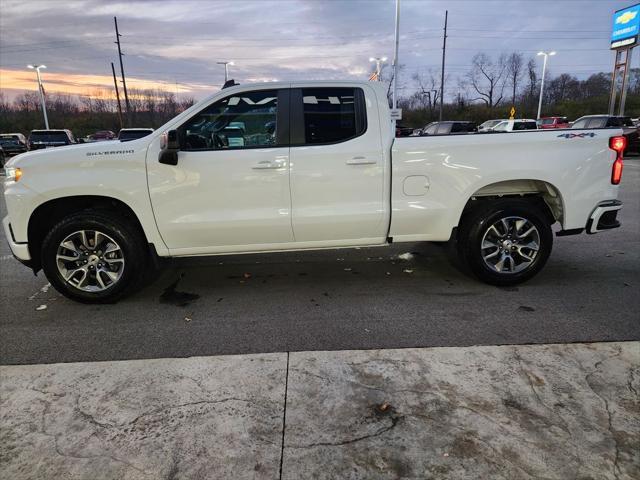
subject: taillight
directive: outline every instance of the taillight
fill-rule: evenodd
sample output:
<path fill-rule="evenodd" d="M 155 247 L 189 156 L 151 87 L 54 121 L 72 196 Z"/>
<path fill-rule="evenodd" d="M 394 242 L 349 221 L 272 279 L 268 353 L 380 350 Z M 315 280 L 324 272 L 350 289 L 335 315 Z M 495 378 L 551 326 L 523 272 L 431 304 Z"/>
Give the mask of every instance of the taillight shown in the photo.
<path fill-rule="evenodd" d="M 612 168 L 611 183 L 615 185 L 619 184 L 621 180 L 623 168 L 623 159 L 624 151 L 627 145 L 627 141 L 626 137 L 622 136 L 617 136 L 615 137 L 611 137 L 609 143 L 610 148 L 616 152 L 616 159 L 613 164 Z"/>
<path fill-rule="evenodd" d="M 611 137 L 610 140 L 609 144 L 610 148 L 617 152 L 618 154 L 622 154 L 623 153 L 625 149 L 627 144 L 627 140 L 626 137 L 622 136 L 618 136 L 614 137 Z"/>

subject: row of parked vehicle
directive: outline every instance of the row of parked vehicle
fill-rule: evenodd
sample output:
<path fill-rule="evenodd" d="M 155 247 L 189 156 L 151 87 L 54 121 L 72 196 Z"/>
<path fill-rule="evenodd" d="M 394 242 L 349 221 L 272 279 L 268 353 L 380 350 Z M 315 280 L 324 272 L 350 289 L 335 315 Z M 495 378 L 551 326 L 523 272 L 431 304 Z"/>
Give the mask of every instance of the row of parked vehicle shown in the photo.
<path fill-rule="evenodd" d="M 420 129 L 415 129 L 400 127 L 396 129 L 397 136 L 419 136 L 450 135 L 476 133 L 498 133 L 544 129 L 594 129 L 614 127 L 622 128 L 624 136 L 628 139 L 626 153 L 640 154 L 640 119 L 632 119 L 631 117 L 603 115 L 588 115 L 571 122 L 565 117 L 558 116 L 544 117 L 539 120 L 529 119 L 496 119 L 486 121 L 479 125 L 471 121 L 444 121 L 432 122 Z"/>
<path fill-rule="evenodd" d="M 99 131 L 93 134 L 83 138 L 76 138 L 70 130 L 66 129 L 32 130 L 28 138 L 23 133 L 4 133 L 0 134 L 0 167 L 4 166 L 5 159 L 12 156 L 32 150 L 70 145 L 80 143 L 87 143 L 101 141 L 114 140 L 127 141 L 141 138 L 150 134 L 154 130 L 151 128 L 122 128 L 117 135 L 111 131 Z"/>

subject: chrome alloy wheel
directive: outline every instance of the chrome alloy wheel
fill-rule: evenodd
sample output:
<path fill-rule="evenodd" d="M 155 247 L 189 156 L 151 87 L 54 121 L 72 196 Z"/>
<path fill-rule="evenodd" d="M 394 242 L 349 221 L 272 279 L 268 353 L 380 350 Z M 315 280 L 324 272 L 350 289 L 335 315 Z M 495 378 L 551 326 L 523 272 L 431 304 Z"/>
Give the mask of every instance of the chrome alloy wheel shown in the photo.
<path fill-rule="evenodd" d="M 532 265 L 540 248 L 540 235 L 538 230 L 532 222 L 524 218 L 516 216 L 502 218 L 490 226 L 485 232 L 481 242 L 481 253 L 485 263 L 490 269 L 499 273 L 508 274 L 521 272 Z"/>
<path fill-rule="evenodd" d="M 121 279 L 125 264 L 124 255 L 120 246 L 109 236 L 96 230 L 81 230 L 68 235 L 58 246 L 56 260 L 58 271 L 66 282 L 81 291 L 94 293 L 103 291 L 115 285 Z"/>

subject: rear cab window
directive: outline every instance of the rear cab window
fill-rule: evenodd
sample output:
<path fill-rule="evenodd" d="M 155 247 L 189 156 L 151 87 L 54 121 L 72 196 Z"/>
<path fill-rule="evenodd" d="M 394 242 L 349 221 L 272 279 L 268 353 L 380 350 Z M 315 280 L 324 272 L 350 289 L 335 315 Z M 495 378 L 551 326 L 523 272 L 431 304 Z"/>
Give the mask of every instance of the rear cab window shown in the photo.
<path fill-rule="evenodd" d="M 537 129 L 537 123 L 534 121 L 515 121 L 514 124 L 513 129 L 514 131 L 533 130 Z"/>
<path fill-rule="evenodd" d="M 293 89 L 291 103 L 293 108 L 291 130 L 291 145 L 322 145 L 344 142 L 363 135 L 367 130 L 366 108 L 364 100 L 364 93 L 361 88 L 353 87 L 315 87 L 309 88 Z"/>

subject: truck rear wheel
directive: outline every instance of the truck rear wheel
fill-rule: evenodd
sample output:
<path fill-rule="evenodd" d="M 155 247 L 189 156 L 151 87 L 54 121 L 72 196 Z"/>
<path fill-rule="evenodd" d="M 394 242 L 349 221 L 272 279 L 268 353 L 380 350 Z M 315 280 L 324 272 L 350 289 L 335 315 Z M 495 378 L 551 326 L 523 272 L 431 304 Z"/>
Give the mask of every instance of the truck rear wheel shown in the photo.
<path fill-rule="evenodd" d="M 134 223 L 122 218 L 117 219 L 108 213 L 98 210 L 86 210 L 65 217 L 52 228 L 43 241 L 41 250 L 42 268 L 51 285 L 68 298 L 85 303 L 106 303 L 113 302 L 135 291 L 141 283 L 147 262 L 148 254 L 143 237 Z"/>
<path fill-rule="evenodd" d="M 524 282 L 536 275 L 544 266 L 552 250 L 553 237 L 548 216 L 533 202 L 517 199 L 503 199 L 488 202 L 475 208 L 463 217 L 458 240 L 460 254 L 473 273 L 481 280 L 487 283 L 500 286 L 508 286 Z"/>

